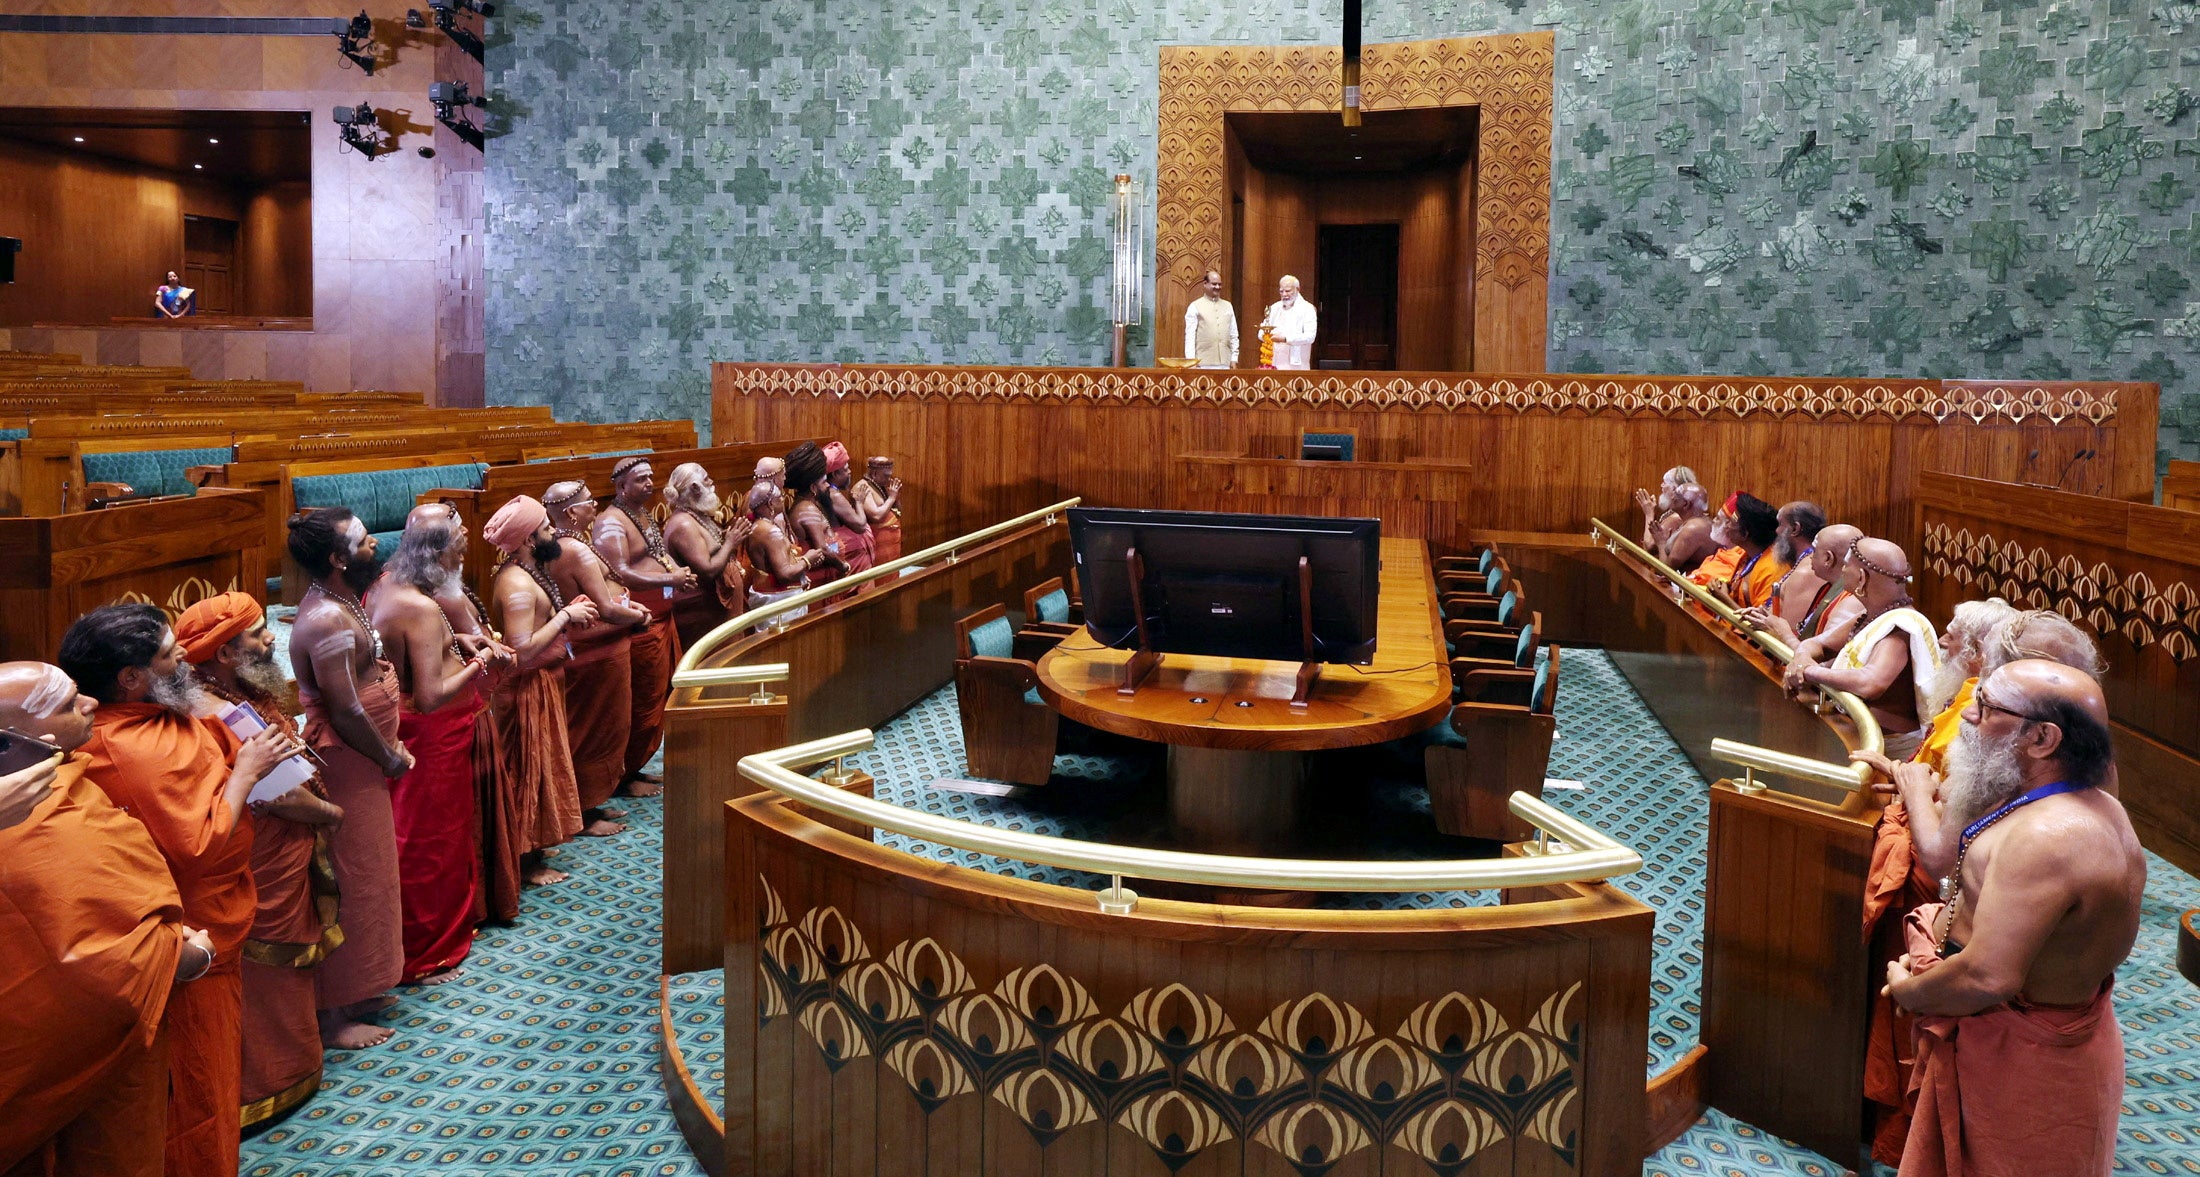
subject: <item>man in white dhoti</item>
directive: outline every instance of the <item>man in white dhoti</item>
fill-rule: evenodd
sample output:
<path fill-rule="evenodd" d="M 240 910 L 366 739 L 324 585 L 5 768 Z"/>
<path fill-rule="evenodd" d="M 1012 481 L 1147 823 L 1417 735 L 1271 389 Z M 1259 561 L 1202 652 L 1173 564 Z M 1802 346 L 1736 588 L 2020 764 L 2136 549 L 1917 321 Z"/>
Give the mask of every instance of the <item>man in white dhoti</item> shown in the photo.
<path fill-rule="evenodd" d="M 1317 332 L 1317 316 L 1315 306 L 1299 296 L 1299 279 L 1286 274 L 1279 282 L 1279 300 L 1268 307 L 1262 325 L 1271 329 L 1273 344 L 1273 368 L 1280 370 L 1306 370 L 1310 368 L 1311 348 Z"/>
<path fill-rule="evenodd" d="M 1196 361 L 1196 366 L 1203 369 L 1224 369 L 1236 367 L 1240 341 L 1237 319 L 1232 304 L 1221 297 L 1222 281 L 1218 270 L 1208 269 L 1204 275 L 1204 295 L 1191 303 L 1184 316 L 1184 355 Z"/>
<path fill-rule="evenodd" d="M 1866 606 L 1851 624 L 1826 631 L 1798 646 L 1784 676 L 1791 692 L 1819 685 L 1851 693 L 1866 702 L 1882 730 L 1887 758 L 1896 761 L 1907 759 L 1924 742 L 1928 721 L 1941 705 L 1932 698 L 1940 661 L 1939 638 L 1930 620 L 1914 608 L 1907 590 L 1910 565 L 1901 547 L 1883 539 L 1862 538 L 1853 545 L 1841 578 Z"/>

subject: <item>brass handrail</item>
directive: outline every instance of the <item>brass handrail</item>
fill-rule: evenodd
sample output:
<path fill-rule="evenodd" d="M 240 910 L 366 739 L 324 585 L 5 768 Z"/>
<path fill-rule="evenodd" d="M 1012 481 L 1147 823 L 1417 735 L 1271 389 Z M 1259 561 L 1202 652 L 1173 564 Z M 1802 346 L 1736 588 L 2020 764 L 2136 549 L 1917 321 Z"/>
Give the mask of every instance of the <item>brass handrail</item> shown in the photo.
<path fill-rule="evenodd" d="M 1113 876 L 1116 885 L 1100 893 L 1105 911 L 1125 913 L 1136 898 L 1120 886 L 1123 876 L 1255 889 L 1380 892 L 1528 887 L 1606 879 L 1641 869 L 1641 855 L 1593 827 L 1523 792 L 1512 794 L 1509 811 L 1545 832 L 1542 852 L 1511 858 L 1412 862 L 1303 859 L 1206 854 L 1106 844 L 1007 830 L 910 810 L 837 788 L 795 771 L 868 750 L 875 734 L 864 729 L 751 755 L 739 761 L 738 770 L 748 779 L 808 806 L 866 825 L 943 845 L 1015 859 Z M 1547 840 L 1553 836 L 1564 841 L 1562 849 Z M 1121 906 L 1107 906 L 1112 894 Z"/>
<path fill-rule="evenodd" d="M 1869 796 L 1867 787 L 1875 771 L 1863 763 L 1836 764 L 1737 741 L 1714 739 L 1711 754 L 1728 762 L 1845 791 L 1851 794 L 1848 805 L 1828 809 L 1850 809 Z M 1608 551 L 1622 551 L 1651 568 L 1784 666 L 1794 657 L 1794 651 L 1774 636 L 1748 623 L 1737 611 L 1598 518 L 1592 520 L 1592 539 L 1601 539 Z M 1884 735 L 1866 703 L 1851 693 L 1820 686 L 1821 696 L 1830 699 L 1846 713 L 1858 732 L 1858 752 L 1884 754 Z M 1824 806 L 1813 798 L 1795 796 L 1797 800 Z"/>
<path fill-rule="evenodd" d="M 851 575 L 739 614 L 716 627 L 686 651 L 670 683 L 676 689 L 760 681 L 743 675 L 745 667 L 698 669 L 701 660 L 751 626 L 846 593 L 857 586 L 899 574 L 902 569 L 944 557 L 952 563 L 958 552 L 1042 520 L 1050 526 L 1069 509 L 1081 503 L 1081 498 L 1073 497 Z"/>

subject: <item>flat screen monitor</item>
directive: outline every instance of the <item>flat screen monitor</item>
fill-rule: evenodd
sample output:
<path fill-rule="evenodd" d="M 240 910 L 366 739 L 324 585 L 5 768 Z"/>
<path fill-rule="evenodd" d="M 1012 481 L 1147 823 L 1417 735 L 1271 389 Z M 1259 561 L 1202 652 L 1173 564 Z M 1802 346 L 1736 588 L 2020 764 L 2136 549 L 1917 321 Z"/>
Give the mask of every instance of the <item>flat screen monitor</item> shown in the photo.
<path fill-rule="evenodd" d="M 1076 569 L 1088 632 L 1100 643 L 1117 648 L 1137 648 L 1140 602 L 1143 606 L 1149 644 L 1155 652 L 1291 661 L 1303 659 L 1299 561 L 1307 559 L 1312 576 L 1314 662 L 1368 664 L 1376 651 L 1380 520 L 1074 507 L 1068 514 Z M 1144 573 L 1137 594 L 1132 593 L 1130 552 L 1136 550 Z"/>
<path fill-rule="evenodd" d="M 1302 442 L 1302 460 L 1313 461 L 1344 461 L 1343 445 L 1334 443 Z"/>

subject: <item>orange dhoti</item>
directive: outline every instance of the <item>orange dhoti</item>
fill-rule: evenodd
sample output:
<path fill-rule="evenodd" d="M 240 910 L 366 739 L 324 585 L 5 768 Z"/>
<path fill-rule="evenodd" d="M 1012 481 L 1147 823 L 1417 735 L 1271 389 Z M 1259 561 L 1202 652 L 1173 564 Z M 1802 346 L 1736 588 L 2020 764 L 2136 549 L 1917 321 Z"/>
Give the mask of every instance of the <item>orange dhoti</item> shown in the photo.
<path fill-rule="evenodd" d="M 1872 978 L 1883 979 L 1887 964 L 1905 953 L 1901 916 L 1917 907 L 1937 901 L 1937 884 L 1916 865 L 1907 811 L 1898 797 L 1884 809 L 1875 831 L 1871 865 L 1864 900 L 1864 937 L 1871 950 Z M 1864 1094 L 1872 1105 L 1873 1157 L 1889 1165 L 1900 1165 L 1910 1125 L 1910 1087 L 1915 1048 L 1912 1016 L 1879 991 L 1876 983 L 1869 1019 Z"/>
<path fill-rule="evenodd" d="M 316 1014 L 316 967 L 344 937 L 336 922 L 338 900 L 326 831 L 263 814 L 257 819 L 252 871 L 260 900 L 254 927 L 245 947 L 241 975 L 245 1015 L 243 1026 L 242 1126 L 248 1130 L 291 1112 L 318 1089 L 324 1054 Z"/>
<path fill-rule="evenodd" d="M 331 837 L 332 861 L 340 895 L 339 918 L 345 937 L 316 971 L 317 1004 L 322 1011 L 342 1009 L 379 996 L 401 982 L 403 965 L 400 890 L 390 783 L 377 763 L 349 747 L 330 723 L 319 700 L 300 693 L 307 720 L 303 735 L 323 760 L 322 779 L 330 799 L 346 815 Z M 394 671 L 384 661 L 375 680 L 359 689 L 359 697 L 368 718 L 386 741 L 398 740 L 401 701 Z"/>
<path fill-rule="evenodd" d="M 641 771 L 662 746 L 664 712 L 669 696 L 671 676 L 683 652 L 678 633 L 671 619 L 673 601 L 657 593 L 645 593 L 634 600 L 650 610 L 653 620 L 647 628 L 634 633 L 631 640 L 631 715 L 628 738 L 623 759 L 622 775 L 628 777 Z"/>
<path fill-rule="evenodd" d="M 457 967 L 467 957 L 476 926 L 480 879 L 476 762 L 477 714 L 487 705 L 476 684 L 470 683 L 432 714 L 403 709 L 398 736 L 415 759 L 414 767 L 391 785 L 403 918 L 404 980 L 411 981 Z"/>
<path fill-rule="evenodd" d="M 256 894 L 250 870 L 254 828 L 250 814 L 233 823 L 224 791 L 230 768 L 221 741 L 208 725 L 155 704 L 106 704 L 95 713 L 92 739 L 85 745 L 86 773 L 114 802 L 142 821 L 167 861 L 181 897 L 185 924 L 206 929 L 215 946 L 216 963 L 210 975 L 176 989 L 165 1013 L 170 1078 L 165 1145 L 165 1172 L 173 1177 L 236 1173 L 239 1158 L 242 992 L 238 960 L 256 913 Z"/>
<path fill-rule="evenodd" d="M 1904 1177 L 2095 1177 L 2111 1171 L 2126 1075 L 2122 1035 L 2113 1011 L 2110 977 L 2091 1001 L 2075 1006 L 2044 1005 L 2017 999 L 1969 1016 L 1918 1016 L 1916 1069 L 1912 1081 L 1916 1106 L 1900 1169 Z M 1910 953 L 1922 959 L 1938 960 L 1933 933 L 1942 910 L 1936 902 L 1911 913 L 1903 925 Z"/>
<path fill-rule="evenodd" d="M 876 564 L 884 564 L 901 557 L 903 553 L 902 527 L 898 520 L 890 524 L 874 524 L 872 530 L 873 555 Z"/>
<path fill-rule="evenodd" d="M 524 855 L 571 840 L 583 825 L 567 730 L 562 669 L 554 666 L 515 673 L 501 684 L 492 702 L 497 738 L 494 780 L 495 805 L 483 808 L 484 886 L 490 919 L 516 919 Z"/>
<path fill-rule="evenodd" d="M 54 791 L 22 821 L 0 832 L 0 951 L 8 979 L 0 988 L 0 1174 L 27 1160 L 31 1170 L 94 1177 L 157 1177 L 162 1171 L 167 1069 L 161 1023 L 170 1001 L 180 948 L 181 901 L 165 861 L 144 828 L 84 776 L 85 758 L 74 755 L 62 764 Z"/>
<path fill-rule="evenodd" d="M 602 807 L 614 795 L 623 775 L 633 711 L 630 631 L 600 625 L 581 632 L 573 642 L 574 658 L 564 666 L 564 696 L 569 744 L 579 800 L 584 812 Z"/>

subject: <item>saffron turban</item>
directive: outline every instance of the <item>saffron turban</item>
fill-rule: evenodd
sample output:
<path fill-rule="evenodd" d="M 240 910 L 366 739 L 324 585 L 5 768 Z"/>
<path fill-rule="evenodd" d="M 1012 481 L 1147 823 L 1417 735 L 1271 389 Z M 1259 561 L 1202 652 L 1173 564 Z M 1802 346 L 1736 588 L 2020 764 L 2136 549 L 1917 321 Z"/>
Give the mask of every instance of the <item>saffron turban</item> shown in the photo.
<path fill-rule="evenodd" d="M 262 606 L 247 593 L 232 591 L 203 599 L 185 610 L 174 624 L 174 634 L 186 661 L 196 665 L 210 661 L 219 649 L 261 623 L 264 616 Z"/>
<path fill-rule="evenodd" d="M 828 473 L 836 473 L 847 468 L 850 464 L 850 458 L 847 450 L 841 442 L 836 440 L 829 443 L 822 449 L 826 459 L 826 468 Z"/>
<path fill-rule="evenodd" d="M 525 545 L 547 520 L 547 511 L 542 503 L 534 498 L 523 494 L 514 497 L 496 512 L 483 527 L 482 535 L 485 540 L 501 551 L 512 552 Z"/>

